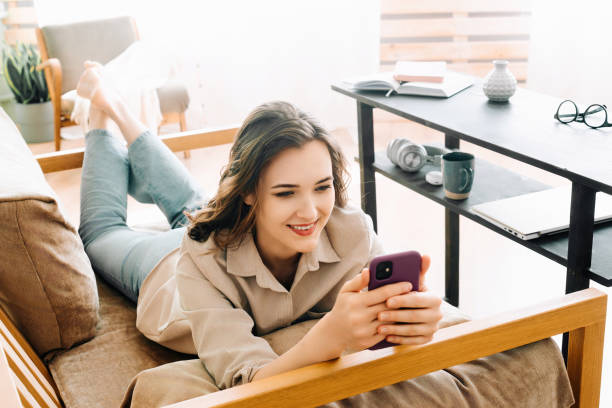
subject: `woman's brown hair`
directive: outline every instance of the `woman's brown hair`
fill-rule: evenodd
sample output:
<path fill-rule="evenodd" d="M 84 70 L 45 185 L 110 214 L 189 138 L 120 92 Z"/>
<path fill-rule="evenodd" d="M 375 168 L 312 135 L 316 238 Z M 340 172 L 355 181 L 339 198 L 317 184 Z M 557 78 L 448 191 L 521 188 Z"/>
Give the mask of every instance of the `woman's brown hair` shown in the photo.
<path fill-rule="evenodd" d="M 288 102 L 271 102 L 259 106 L 250 113 L 239 130 L 230 152 L 229 162 L 222 172 L 218 190 L 214 198 L 209 201 L 207 205 L 189 218 L 191 222 L 188 228 L 188 234 L 191 239 L 201 242 L 208 240 L 211 235 L 217 247 L 223 249 L 238 244 L 245 234 L 251 231 L 255 223 L 255 213 L 257 206 L 257 194 L 253 194 L 256 201 L 250 206 L 243 201 L 244 197 L 257 191 L 258 180 L 263 169 L 279 153 L 289 148 L 299 148 L 314 140 L 324 142 L 329 152 L 332 164 L 332 172 L 336 206 L 344 207 L 346 203 L 346 187 L 348 175 L 344 158 L 335 141 L 317 121 Z"/>

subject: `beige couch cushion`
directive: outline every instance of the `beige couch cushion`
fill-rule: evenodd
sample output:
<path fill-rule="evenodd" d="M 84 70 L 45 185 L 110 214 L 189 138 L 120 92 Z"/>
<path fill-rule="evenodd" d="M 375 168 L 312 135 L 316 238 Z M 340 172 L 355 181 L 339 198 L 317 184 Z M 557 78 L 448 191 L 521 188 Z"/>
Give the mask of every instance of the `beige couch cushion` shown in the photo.
<path fill-rule="evenodd" d="M 4 111 L 0 109 L 0 238 L 3 247 L 0 253 L 0 305 L 41 356 L 54 349 L 68 348 L 93 336 L 97 319 L 98 301 L 94 275 L 89 261 L 74 227 L 67 222 L 58 205 L 56 196 L 47 183 L 37 163 L 14 124 Z"/>
<path fill-rule="evenodd" d="M 118 407 L 132 378 L 142 371 L 174 361 L 193 358 L 193 356 L 181 354 L 165 348 L 145 338 L 136 328 L 136 305 L 98 278 L 98 291 L 100 299 L 100 318 L 95 336 L 92 340 L 56 355 L 49 364 L 49 368 L 66 406 L 72 408 L 105 407 L 114 408 Z"/>

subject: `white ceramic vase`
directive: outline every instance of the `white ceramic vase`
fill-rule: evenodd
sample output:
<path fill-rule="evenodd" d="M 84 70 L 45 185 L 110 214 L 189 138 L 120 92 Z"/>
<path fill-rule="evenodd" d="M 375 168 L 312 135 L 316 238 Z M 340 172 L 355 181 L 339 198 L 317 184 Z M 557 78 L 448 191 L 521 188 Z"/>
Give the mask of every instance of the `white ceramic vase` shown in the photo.
<path fill-rule="evenodd" d="M 507 102 L 510 97 L 515 93 L 517 81 L 513 74 L 508 70 L 508 61 L 504 60 L 493 60 L 494 69 L 490 71 L 484 79 L 483 90 L 485 94 L 491 101 L 498 102 Z"/>

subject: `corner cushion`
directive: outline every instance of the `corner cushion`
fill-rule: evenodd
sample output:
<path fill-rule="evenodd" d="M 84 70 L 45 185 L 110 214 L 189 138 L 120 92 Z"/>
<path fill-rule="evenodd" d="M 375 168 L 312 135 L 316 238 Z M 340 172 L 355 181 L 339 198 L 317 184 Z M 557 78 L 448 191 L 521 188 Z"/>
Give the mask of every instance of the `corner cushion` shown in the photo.
<path fill-rule="evenodd" d="M 105 283 L 101 278 L 97 282 L 100 304 L 100 318 L 95 336 L 92 340 L 57 354 L 49 363 L 49 368 L 64 402 L 65 406 L 74 408 L 103 407 L 119 407 L 132 378 L 142 371 L 176 361 L 193 358 L 193 356 L 178 353 L 163 347 L 145 338 L 136 328 L 136 307 L 127 298 Z"/>
<path fill-rule="evenodd" d="M 2 247 L 0 254 L 0 305 L 40 356 L 54 349 L 68 348 L 93 336 L 97 321 L 98 299 L 93 270 L 74 227 L 69 224 L 59 208 L 55 194 L 46 181 L 38 164 L 11 119 L 0 108 L 0 213 L 0 240 Z"/>

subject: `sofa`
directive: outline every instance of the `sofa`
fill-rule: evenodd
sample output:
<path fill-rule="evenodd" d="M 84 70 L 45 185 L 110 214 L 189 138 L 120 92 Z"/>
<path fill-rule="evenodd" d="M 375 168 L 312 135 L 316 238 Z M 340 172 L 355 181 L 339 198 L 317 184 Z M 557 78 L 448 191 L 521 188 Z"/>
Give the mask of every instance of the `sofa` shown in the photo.
<path fill-rule="evenodd" d="M 594 289 L 588 289 L 521 310 L 472 321 L 457 309 L 445 303 L 442 328 L 428 345 L 413 347 L 403 346 L 375 351 L 363 351 L 252 383 L 202 396 L 197 387 L 197 370 L 205 370 L 196 358 L 167 349 L 145 338 L 136 328 L 136 306 L 99 278 L 93 271 L 74 226 L 68 222 L 58 198 L 46 181 L 43 172 L 80 168 L 84 152 L 80 149 L 33 156 L 10 118 L 0 109 L 0 326 L 0 393 L 5 407 L 38 406 L 92 407 L 149 406 L 149 396 L 156 394 L 168 395 L 168 403 L 186 400 L 176 407 L 225 406 L 364 406 L 378 400 L 377 406 L 420 406 L 410 396 L 424 395 L 443 407 L 452 392 L 466 406 L 512 406 L 511 400 L 529 394 L 532 401 L 557 401 L 557 406 L 571 406 L 574 400 L 581 406 L 598 406 L 606 295 Z M 163 141 L 175 152 L 231 142 L 237 127 L 226 127 L 164 136 Z M 309 320 L 265 336 L 277 353 L 281 353 L 297 341 L 317 320 Z M 558 349 L 548 337 L 570 331 L 570 354 L 566 371 Z"/>

